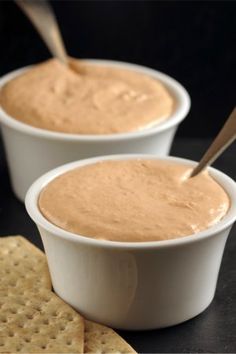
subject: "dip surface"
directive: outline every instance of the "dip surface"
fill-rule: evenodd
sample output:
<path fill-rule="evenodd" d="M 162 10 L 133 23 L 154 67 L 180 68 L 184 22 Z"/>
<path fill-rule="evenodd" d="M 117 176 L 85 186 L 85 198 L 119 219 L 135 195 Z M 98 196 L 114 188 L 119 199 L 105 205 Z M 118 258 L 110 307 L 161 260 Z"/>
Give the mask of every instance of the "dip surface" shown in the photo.
<path fill-rule="evenodd" d="M 106 66 L 90 64 L 72 58 L 70 63 L 73 70 L 69 69 L 64 65 L 55 59 L 51 59 L 43 63 L 39 64 L 5 84 L 1 90 L 0 102 L 4 110 L 14 118 L 32 126 L 53 131 L 78 134 L 109 134 L 136 131 L 150 127 L 169 117 L 174 109 L 174 100 L 162 83 L 146 75 L 134 71 Z"/>
<path fill-rule="evenodd" d="M 65 230 L 91 238 L 127 242 L 140 242 L 172 239 L 191 235 L 208 228 L 222 219 L 229 209 L 230 203 L 228 195 L 218 183 L 205 171 L 193 178 L 187 178 L 191 170 L 189 166 L 158 160 L 139 160 L 113 161 L 104 161 L 74 169 L 56 178 L 47 185 L 42 191 L 39 198 L 39 208 L 43 215 L 52 223 Z"/>

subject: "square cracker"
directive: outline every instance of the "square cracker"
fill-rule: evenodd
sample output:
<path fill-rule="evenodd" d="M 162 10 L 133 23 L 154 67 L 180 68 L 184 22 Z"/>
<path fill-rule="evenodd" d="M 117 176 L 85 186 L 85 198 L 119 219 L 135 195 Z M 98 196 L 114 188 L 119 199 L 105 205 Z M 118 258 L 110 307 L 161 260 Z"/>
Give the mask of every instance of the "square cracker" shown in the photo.
<path fill-rule="evenodd" d="M 84 322 L 82 317 L 53 293 L 47 290 L 41 290 L 36 293 L 25 291 L 24 295 L 18 294 L 14 295 L 2 290 L 0 292 L 0 353 L 83 353 L 84 339 Z"/>
<path fill-rule="evenodd" d="M 73 310 L 54 294 L 46 290 L 40 290 L 38 293 L 38 289 L 51 289 L 51 283 L 45 255 L 36 247 L 21 236 L 0 238 L 0 353 L 15 353 L 19 352 L 38 353 L 136 353 L 129 344 L 124 341 L 116 332 L 105 326 L 86 320 L 85 321 L 85 329 L 82 317 Z M 79 317 L 72 321 L 71 320 L 76 315 Z M 72 310 L 72 317 L 69 315 Z M 31 288 L 32 292 L 28 290 Z"/>
<path fill-rule="evenodd" d="M 105 354 L 112 353 L 122 354 L 129 353 L 137 354 L 135 350 L 123 339 L 112 329 L 102 325 L 96 323 L 91 321 L 85 320 L 85 326 L 84 349 L 84 353 L 101 353 Z"/>
<path fill-rule="evenodd" d="M 46 258 L 43 252 L 42 252 L 31 243 L 21 236 L 10 236 L 8 237 L 0 237 L 0 290 L 8 289 L 11 292 L 17 293 L 20 289 L 31 289 L 33 288 L 38 289 L 42 288 L 47 289 L 51 289 L 51 282 Z"/>

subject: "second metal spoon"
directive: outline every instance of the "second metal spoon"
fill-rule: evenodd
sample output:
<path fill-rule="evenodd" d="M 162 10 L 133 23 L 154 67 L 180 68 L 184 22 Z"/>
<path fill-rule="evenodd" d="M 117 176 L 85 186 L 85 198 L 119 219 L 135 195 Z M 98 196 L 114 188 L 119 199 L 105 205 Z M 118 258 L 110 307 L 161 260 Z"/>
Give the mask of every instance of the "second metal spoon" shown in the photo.
<path fill-rule="evenodd" d="M 49 3 L 45 0 L 15 0 L 19 6 L 28 17 L 34 25 L 46 44 L 52 55 L 56 57 L 65 64 L 67 64 L 67 54 L 65 48 L 53 10 Z"/>
<path fill-rule="evenodd" d="M 200 173 L 205 168 L 213 163 L 225 150 L 236 138 L 236 108 L 234 108 L 234 109 L 230 115 L 226 122 L 202 158 L 198 164 L 194 169 L 189 177 L 193 177 Z"/>

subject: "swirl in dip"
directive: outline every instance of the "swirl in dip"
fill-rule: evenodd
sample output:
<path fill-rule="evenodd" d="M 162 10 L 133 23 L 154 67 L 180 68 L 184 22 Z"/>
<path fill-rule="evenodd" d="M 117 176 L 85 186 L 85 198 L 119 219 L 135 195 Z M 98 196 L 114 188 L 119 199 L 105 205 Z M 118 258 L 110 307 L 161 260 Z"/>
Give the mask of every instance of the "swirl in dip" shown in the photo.
<path fill-rule="evenodd" d="M 109 134 L 136 131 L 150 127 L 168 118 L 174 109 L 174 102 L 173 98 L 161 82 L 149 76 L 130 70 L 114 67 L 91 64 L 74 59 L 70 59 L 70 69 L 55 59 L 51 59 L 35 66 L 5 84 L 1 90 L 0 101 L 2 108 L 12 117 L 22 122 L 38 128 L 59 132 L 79 134 Z"/>
<path fill-rule="evenodd" d="M 97 239 L 127 242 L 136 242 L 155 241 L 173 239 L 191 235 L 206 229 L 215 224 L 224 217 L 230 207 L 230 201 L 226 192 L 206 171 L 192 178 L 187 178 L 191 170 L 189 166 L 177 163 L 160 160 L 133 159 L 127 160 L 104 161 L 80 167 L 69 171 L 52 180 L 42 191 L 39 198 L 39 208 L 44 217 L 57 226 L 73 233 Z"/>

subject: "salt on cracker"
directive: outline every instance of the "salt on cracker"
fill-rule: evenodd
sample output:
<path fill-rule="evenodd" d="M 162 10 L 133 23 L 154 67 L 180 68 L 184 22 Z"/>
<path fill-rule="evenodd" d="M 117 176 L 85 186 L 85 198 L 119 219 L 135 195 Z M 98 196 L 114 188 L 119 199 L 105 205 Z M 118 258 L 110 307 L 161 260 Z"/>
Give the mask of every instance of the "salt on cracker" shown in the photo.
<path fill-rule="evenodd" d="M 51 282 L 46 259 L 44 253 L 24 238 L 20 236 L 11 236 L 7 237 L 0 237 L 0 290 L 7 289 L 11 292 L 17 293 L 18 290 L 36 288 L 51 289 Z"/>
<path fill-rule="evenodd" d="M 101 354 L 115 353 L 119 354 L 124 353 L 136 353 L 133 348 L 114 331 L 108 327 L 86 320 L 85 321 L 85 326 L 84 349 L 84 353 L 97 353 Z"/>
<path fill-rule="evenodd" d="M 47 290 L 41 290 L 37 292 L 29 292 L 25 291 L 24 295 L 15 294 L 17 295 L 10 294 L 6 291 L 0 290 L 0 353 L 15 353 L 19 352 L 24 353 L 83 353 L 84 339 L 84 322 L 82 317 L 53 293 Z"/>

